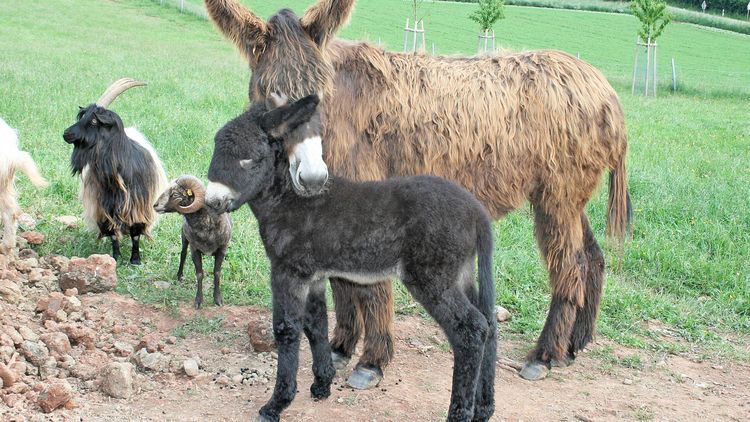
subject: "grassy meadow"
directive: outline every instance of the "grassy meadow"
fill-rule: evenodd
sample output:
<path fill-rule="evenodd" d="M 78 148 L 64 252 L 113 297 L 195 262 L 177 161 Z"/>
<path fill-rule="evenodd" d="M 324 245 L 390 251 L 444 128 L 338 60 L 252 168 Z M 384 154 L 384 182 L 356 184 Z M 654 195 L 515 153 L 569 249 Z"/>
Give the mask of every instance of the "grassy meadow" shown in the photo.
<path fill-rule="evenodd" d="M 619 92 L 625 109 L 630 139 L 629 172 L 635 224 L 634 238 L 626 246 L 621 270 L 609 265 L 598 332 L 621 343 L 644 348 L 670 350 L 696 347 L 702 353 L 741 356 L 750 333 L 750 47 L 749 36 L 683 24 L 670 24 L 659 44 L 660 80 L 668 86 L 668 59 L 677 60 L 681 91 L 675 95 L 663 88 L 659 99 L 630 96 L 630 87 L 636 19 L 626 15 L 509 6 L 497 32 L 499 45 L 511 49 L 555 48 L 578 54 L 601 69 Z M 39 252 L 81 256 L 110 252 L 109 241 L 97 243 L 94 235 L 83 230 L 65 230 L 52 219 L 59 215 L 81 215 L 82 209 L 77 199 L 78 181 L 69 174 L 70 147 L 61 138 L 62 131 L 74 121 L 78 108 L 94 101 L 111 81 L 127 75 L 150 82 L 148 87 L 129 90 L 111 106 L 127 125 L 135 125 L 151 139 L 172 178 L 189 172 L 205 179 L 215 131 L 247 105 L 248 67 L 231 45 L 206 20 L 148 0 L 31 0 L 0 3 L 0 116 L 20 131 L 22 146 L 31 152 L 52 186 L 36 192 L 24 177 L 18 183 L 23 208 L 39 219 L 38 229 L 48 236 Z M 504 332 L 534 339 L 544 322 L 549 298 L 546 274 L 535 246 L 529 210 L 524 208 L 495 224 L 498 302 L 511 310 L 513 317 Z M 142 246 L 143 267 L 119 266 L 120 292 L 169 308 L 194 297 L 193 282 L 173 283 L 179 252 L 180 216 L 166 215 L 154 231 L 154 239 Z M 268 264 L 248 208 L 235 213 L 234 239 L 225 264 L 223 291 L 225 303 L 269 305 Z M 403 27 L 410 5 L 402 0 L 359 1 L 350 25 L 341 32 L 341 37 L 382 42 L 388 49 L 399 50 L 403 42 Z M 423 2 L 428 49 L 433 43 L 441 54 L 471 54 L 476 46 L 475 29 L 467 17 L 474 5 Z M 312 0 L 244 0 L 264 18 L 284 5 L 300 13 Z M 587 208 L 594 230 L 603 242 L 607 190 L 603 187 Z M 657 321 L 686 342 L 666 344 L 648 322 Z M 397 305 L 399 312 L 413 312 L 410 298 L 401 290 Z M 155 288 L 154 281 L 172 281 L 170 289 Z M 188 265 L 186 280 L 193 280 L 192 265 Z M 187 0 L 188 4 L 200 8 L 200 0 Z M 613 252 L 608 262 L 616 264 Z"/>

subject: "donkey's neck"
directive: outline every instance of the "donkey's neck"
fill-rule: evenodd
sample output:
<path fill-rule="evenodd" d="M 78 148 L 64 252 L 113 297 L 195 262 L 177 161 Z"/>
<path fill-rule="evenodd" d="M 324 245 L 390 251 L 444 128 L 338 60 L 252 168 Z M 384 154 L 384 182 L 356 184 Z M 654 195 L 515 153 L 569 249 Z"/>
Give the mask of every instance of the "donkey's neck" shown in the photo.
<path fill-rule="evenodd" d="M 252 198 L 247 202 L 256 218 L 261 226 L 265 223 L 275 218 L 289 213 L 294 208 L 300 206 L 303 201 L 308 198 L 299 197 L 293 189 L 288 163 L 277 158 L 277 162 L 275 167 L 272 181 L 259 194 Z"/>

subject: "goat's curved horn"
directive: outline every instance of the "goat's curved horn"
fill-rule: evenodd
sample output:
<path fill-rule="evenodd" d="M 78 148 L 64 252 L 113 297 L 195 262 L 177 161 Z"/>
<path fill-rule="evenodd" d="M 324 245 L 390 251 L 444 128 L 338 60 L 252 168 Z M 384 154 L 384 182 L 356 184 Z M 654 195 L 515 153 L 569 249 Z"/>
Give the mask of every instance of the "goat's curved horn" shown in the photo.
<path fill-rule="evenodd" d="M 138 86 L 146 86 L 145 82 L 140 81 L 130 78 L 122 78 L 111 84 L 96 102 L 97 105 L 101 107 L 106 108 L 122 93 L 127 89 Z"/>
<path fill-rule="evenodd" d="M 177 206 L 178 211 L 182 214 L 188 214 L 193 213 L 202 208 L 205 202 L 205 196 L 206 190 L 202 182 L 194 176 L 188 175 L 178 177 L 176 184 L 192 192 L 194 198 L 192 203 L 187 206 Z"/>

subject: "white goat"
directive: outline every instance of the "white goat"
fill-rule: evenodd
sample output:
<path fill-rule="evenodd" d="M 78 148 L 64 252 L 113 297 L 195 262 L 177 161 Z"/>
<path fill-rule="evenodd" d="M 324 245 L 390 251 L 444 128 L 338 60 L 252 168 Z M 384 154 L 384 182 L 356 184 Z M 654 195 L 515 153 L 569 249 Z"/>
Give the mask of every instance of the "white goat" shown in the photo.
<path fill-rule="evenodd" d="M 17 202 L 17 193 L 15 189 L 15 171 L 19 170 L 28 176 L 32 183 L 38 187 L 45 187 L 49 184 L 40 174 L 34 161 L 28 153 L 19 149 L 18 132 L 0 118 L 0 166 L 0 212 L 4 228 L 3 241 L 0 247 L 0 253 L 13 254 L 16 246 L 16 219 L 21 211 Z"/>

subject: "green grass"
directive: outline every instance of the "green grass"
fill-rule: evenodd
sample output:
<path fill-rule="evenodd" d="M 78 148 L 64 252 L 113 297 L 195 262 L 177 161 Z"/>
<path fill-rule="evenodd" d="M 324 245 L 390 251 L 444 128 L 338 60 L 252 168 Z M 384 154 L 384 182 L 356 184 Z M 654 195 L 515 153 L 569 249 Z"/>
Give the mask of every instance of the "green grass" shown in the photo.
<path fill-rule="evenodd" d="M 630 96 L 629 86 L 636 22 L 632 16 L 510 6 L 497 34 L 503 46 L 513 48 L 557 48 L 576 54 L 600 68 L 621 94 L 630 136 L 629 174 L 635 214 L 635 237 L 626 247 L 622 270 L 609 266 L 598 332 L 622 344 L 654 350 L 687 350 L 697 346 L 708 355 L 741 356 L 750 333 L 750 126 L 747 105 L 750 98 L 750 43 L 746 36 L 680 24 L 671 25 L 660 42 L 660 69 L 671 56 L 677 60 L 683 92 L 653 100 Z M 22 145 L 30 151 L 53 185 L 37 193 L 24 178 L 19 181 L 22 207 L 39 218 L 39 228 L 49 238 L 39 252 L 81 256 L 109 252 L 111 247 L 83 230 L 65 231 L 52 219 L 58 215 L 79 215 L 78 183 L 69 170 L 70 147 L 61 140 L 62 131 L 73 122 L 79 107 L 94 101 L 109 82 L 126 75 L 149 81 L 149 86 L 128 91 L 111 106 L 127 124 L 135 124 L 153 141 L 171 177 L 189 172 L 205 179 L 215 130 L 246 107 L 248 67 L 231 45 L 206 20 L 148 1 L 38 0 L 0 4 L 0 115 L 20 131 Z M 527 207 L 496 223 L 495 263 L 499 302 L 511 310 L 512 318 L 505 330 L 533 340 L 544 322 L 549 299 L 546 274 L 535 246 Z M 179 216 L 166 215 L 154 231 L 154 239 L 143 246 L 143 267 L 119 266 L 120 290 L 146 302 L 161 304 L 167 310 L 194 299 L 193 272 L 189 264 L 184 283 L 173 282 L 179 254 Z M 223 294 L 226 303 L 269 305 L 268 264 L 251 215 L 246 208 L 234 214 L 235 230 L 224 273 Z M 342 37 L 382 41 L 388 48 L 400 50 L 409 3 L 398 0 L 361 1 Z M 471 53 L 476 45 L 475 31 L 468 20 L 469 4 L 424 3 L 428 45 L 434 42 L 441 53 Z M 595 196 L 587 209 L 595 231 L 603 242 L 606 189 Z M 292 0 L 271 2 L 249 1 L 265 17 L 284 4 L 301 13 L 311 1 Z M 691 346 L 683 349 L 648 329 L 647 320 L 658 320 Z M 396 301 L 401 313 L 416 310 L 401 288 Z M 170 281 L 170 288 L 155 287 L 154 281 Z"/>
<path fill-rule="evenodd" d="M 746 22 L 745 15 L 730 15 L 724 16 L 716 15 L 716 9 L 709 9 L 709 13 L 703 13 L 697 10 L 691 10 L 679 7 L 668 6 L 667 10 L 674 22 L 688 23 L 746 34 L 750 34 L 750 22 Z M 577 0 L 507 0 L 505 5 L 527 6 L 549 8 L 593 11 L 615 13 L 631 14 L 629 1 L 578 0 Z M 469 2 L 476 2 L 476 0 L 465 0 Z"/>

